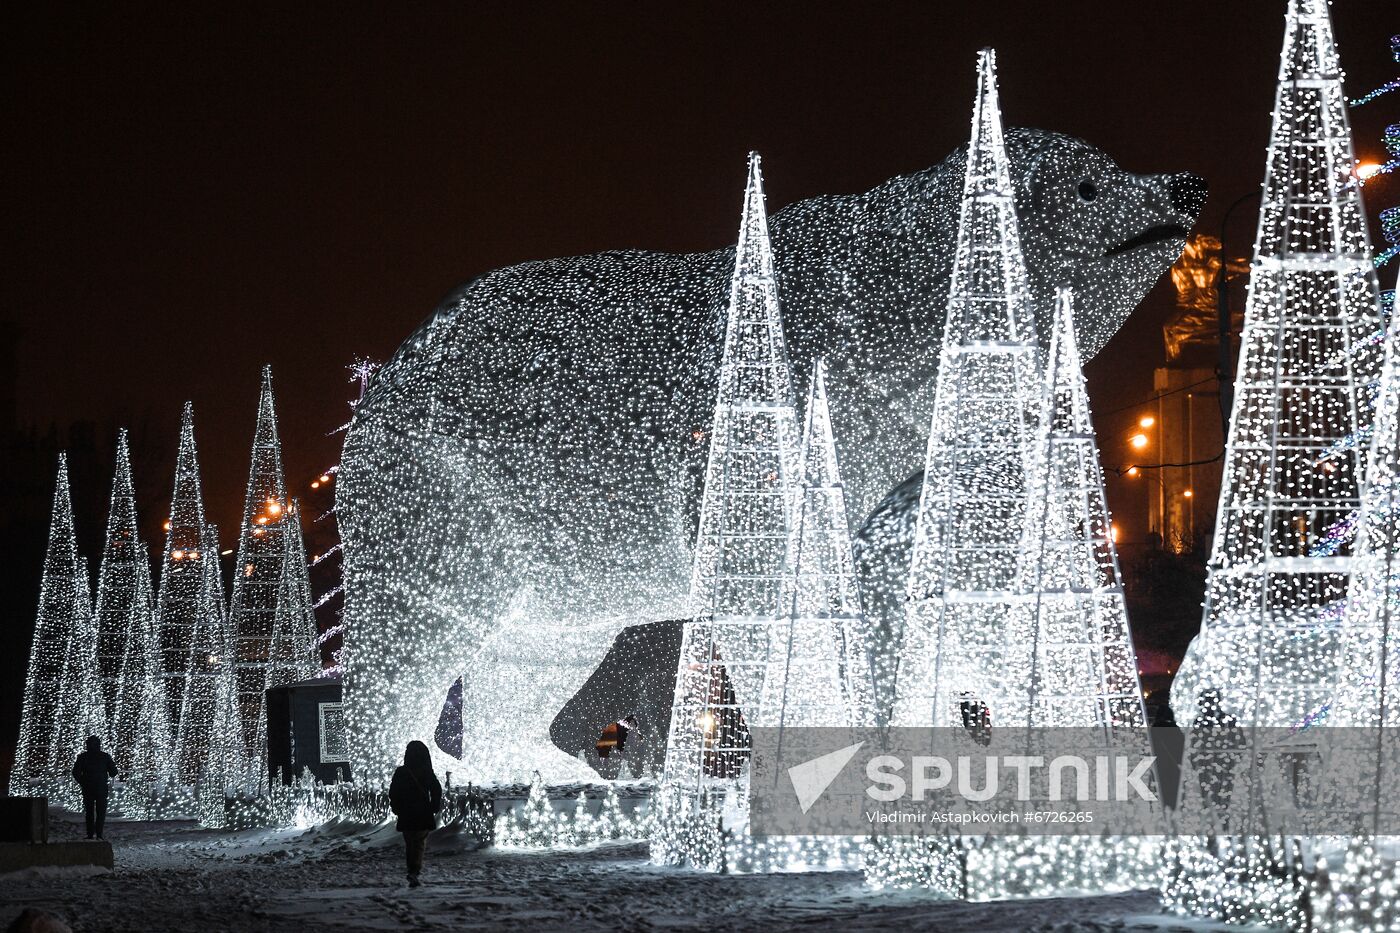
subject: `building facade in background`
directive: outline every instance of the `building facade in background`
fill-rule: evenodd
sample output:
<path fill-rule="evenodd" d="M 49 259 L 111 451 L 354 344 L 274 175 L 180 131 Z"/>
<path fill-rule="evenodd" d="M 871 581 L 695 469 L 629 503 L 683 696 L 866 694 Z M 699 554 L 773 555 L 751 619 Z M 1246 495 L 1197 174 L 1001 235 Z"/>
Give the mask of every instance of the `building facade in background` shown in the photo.
<path fill-rule="evenodd" d="M 1217 237 L 1195 235 L 1170 272 L 1176 295 L 1176 309 L 1163 325 L 1165 364 L 1154 369 L 1154 402 L 1144 409 L 1138 424 L 1146 441 L 1140 462 L 1147 502 L 1149 542 L 1177 554 L 1205 548 L 1214 529 L 1219 494 L 1225 420 L 1221 406 L 1218 367 L 1220 339 L 1218 305 L 1221 247 Z M 1226 271 L 1230 290 L 1234 292 L 1249 269 L 1245 258 L 1232 258 Z M 1240 328 L 1239 314 L 1231 313 L 1230 332 L 1233 343 Z"/>

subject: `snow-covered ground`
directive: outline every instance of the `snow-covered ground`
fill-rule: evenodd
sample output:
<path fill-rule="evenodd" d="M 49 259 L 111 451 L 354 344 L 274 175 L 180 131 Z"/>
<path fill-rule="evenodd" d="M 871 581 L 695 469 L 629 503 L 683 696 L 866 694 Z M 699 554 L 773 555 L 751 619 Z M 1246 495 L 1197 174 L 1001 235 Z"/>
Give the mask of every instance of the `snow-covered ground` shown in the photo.
<path fill-rule="evenodd" d="M 401 837 L 389 826 L 328 824 L 310 829 L 235 833 L 201 830 L 190 823 L 114 823 L 107 827 L 117 863 L 113 873 L 72 870 L 0 874 L 0 929 L 29 905 L 60 915 L 77 931 L 273 931 L 437 929 L 612 931 L 679 930 L 924 930 L 990 933 L 1201 930 L 1205 927 L 1159 916 L 1155 894 L 1144 892 L 1104 897 L 973 904 L 942 902 L 920 894 L 867 891 L 856 873 L 827 873 L 774 876 L 714 875 L 650 866 L 641 844 L 612 844 L 581 851 L 548 853 L 480 848 L 448 827 L 431 838 L 422 889 L 404 885 Z M 59 817 L 52 826 L 53 838 L 77 838 L 82 831 L 69 817 Z"/>

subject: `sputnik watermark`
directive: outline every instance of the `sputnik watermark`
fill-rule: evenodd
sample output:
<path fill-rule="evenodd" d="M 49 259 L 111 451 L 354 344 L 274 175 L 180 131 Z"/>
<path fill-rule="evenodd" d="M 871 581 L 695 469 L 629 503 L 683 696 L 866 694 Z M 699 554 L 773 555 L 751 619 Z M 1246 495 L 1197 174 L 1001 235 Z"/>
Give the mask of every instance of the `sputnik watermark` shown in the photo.
<path fill-rule="evenodd" d="M 891 802 L 907 796 L 920 801 L 928 799 L 932 792 L 951 790 L 960 798 L 976 802 L 991 801 L 1004 792 L 1001 779 L 1010 775 L 1015 783 L 1014 799 L 1023 802 L 1033 799 L 1033 788 L 1039 786 L 1035 772 L 1045 769 L 1048 801 L 1126 801 L 1133 798 L 1155 803 L 1159 798 L 1149 783 L 1156 756 L 1094 756 L 1091 760 L 1079 755 L 1060 755 L 1047 762 L 1043 756 L 1016 755 L 972 757 L 915 756 L 908 762 L 896 755 L 880 755 L 866 762 L 866 777 L 872 782 L 865 793 L 876 801 Z M 902 775 L 908 763 L 910 780 Z"/>
<path fill-rule="evenodd" d="M 1187 730 L 1135 728 L 998 728 L 974 719 L 967 727 L 866 729 L 753 727 L 748 768 L 749 831 L 755 835 L 867 835 L 872 833 L 1065 834 L 1153 835 L 1172 832 L 1245 835 L 1264 833 L 1400 835 L 1400 798 L 1388 792 L 1400 770 L 1400 728 L 1250 729 L 1233 723 Z"/>
<path fill-rule="evenodd" d="M 802 813 L 807 813 L 865 743 L 858 742 L 843 748 L 819 756 L 789 768 L 788 773 Z"/>
<path fill-rule="evenodd" d="M 802 728 L 784 729 L 753 728 L 750 782 L 750 825 L 755 834 L 848 833 L 870 832 L 872 827 L 893 827 L 912 832 L 961 827 L 984 832 L 990 827 L 1040 827 L 1035 831 L 1052 832 L 1056 826 L 1080 833 L 1108 821 L 1142 826 L 1160 820 L 1159 792 L 1155 772 L 1156 758 L 1144 733 L 1123 745 L 1106 744 L 1103 732 L 1063 730 L 1028 734 L 1025 729 L 995 737 L 962 729 L 913 729 L 869 730 Z"/>

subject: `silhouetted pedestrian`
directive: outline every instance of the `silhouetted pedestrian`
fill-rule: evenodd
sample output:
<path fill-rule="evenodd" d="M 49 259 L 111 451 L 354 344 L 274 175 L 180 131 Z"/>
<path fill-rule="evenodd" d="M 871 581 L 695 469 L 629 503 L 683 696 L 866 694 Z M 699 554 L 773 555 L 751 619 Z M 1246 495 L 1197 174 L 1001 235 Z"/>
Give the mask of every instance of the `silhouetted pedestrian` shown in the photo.
<path fill-rule="evenodd" d="M 1163 805 L 1174 810 L 1178 803 L 1185 738 L 1183 732 L 1176 722 L 1173 711 L 1167 701 L 1149 706 L 1150 742 L 1157 759 L 1156 766 L 1160 786 L 1159 791 Z"/>
<path fill-rule="evenodd" d="M 442 807 L 442 787 L 432 769 L 430 753 L 426 745 L 419 740 L 408 742 L 402 766 L 396 769 L 390 785 L 389 800 L 391 809 L 398 817 L 396 829 L 402 833 L 405 841 L 408 882 L 411 887 L 419 887 L 427 837 L 437 826 L 437 815 Z"/>
<path fill-rule="evenodd" d="M 104 838 L 104 829 L 109 793 L 109 778 L 117 776 L 117 770 L 111 756 L 101 749 L 99 736 L 89 736 L 86 741 L 86 750 L 78 755 L 72 773 L 82 792 L 87 839 Z"/>

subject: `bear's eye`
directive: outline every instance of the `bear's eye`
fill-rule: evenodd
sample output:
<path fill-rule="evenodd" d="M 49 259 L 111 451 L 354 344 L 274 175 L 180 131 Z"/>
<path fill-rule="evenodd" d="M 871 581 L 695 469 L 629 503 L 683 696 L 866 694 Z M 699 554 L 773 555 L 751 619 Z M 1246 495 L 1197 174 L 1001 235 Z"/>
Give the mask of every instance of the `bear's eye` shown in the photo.
<path fill-rule="evenodd" d="M 1077 189 L 1080 199 L 1086 202 L 1092 202 L 1098 197 L 1098 190 L 1094 182 L 1090 179 L 1086 178 L 1080 182 Z"/>

